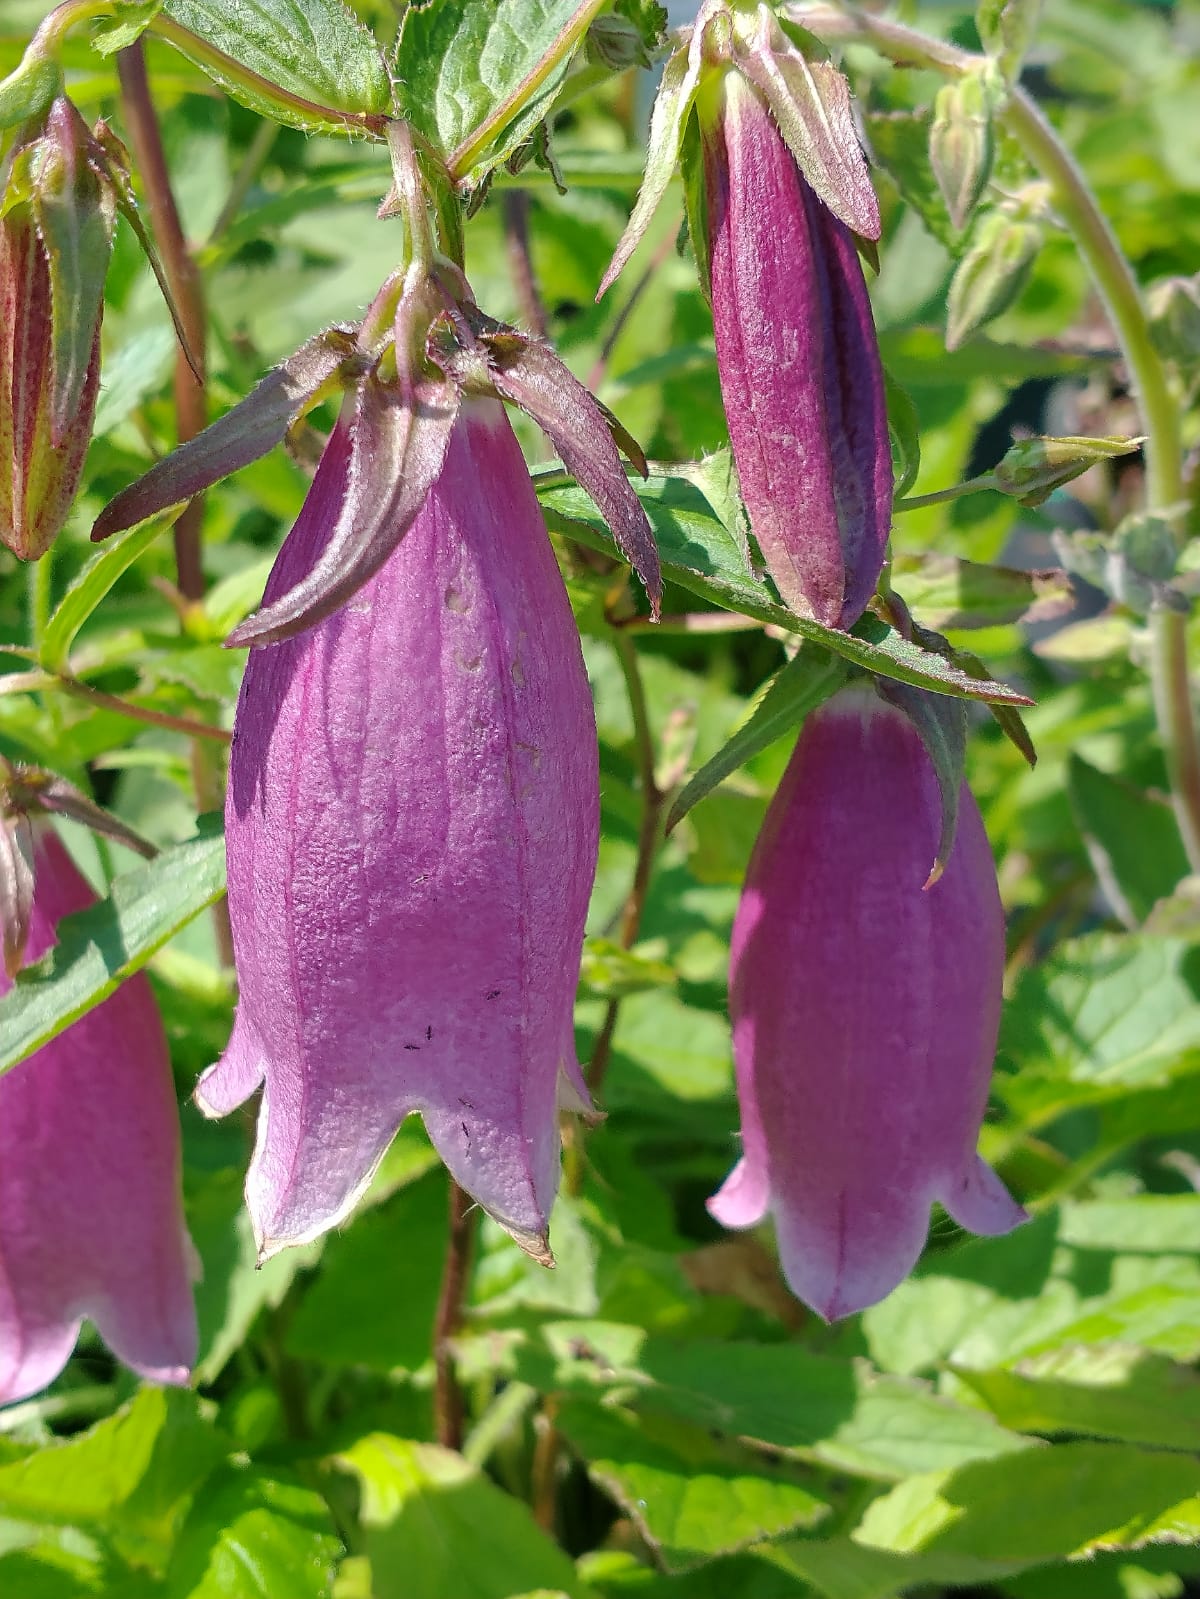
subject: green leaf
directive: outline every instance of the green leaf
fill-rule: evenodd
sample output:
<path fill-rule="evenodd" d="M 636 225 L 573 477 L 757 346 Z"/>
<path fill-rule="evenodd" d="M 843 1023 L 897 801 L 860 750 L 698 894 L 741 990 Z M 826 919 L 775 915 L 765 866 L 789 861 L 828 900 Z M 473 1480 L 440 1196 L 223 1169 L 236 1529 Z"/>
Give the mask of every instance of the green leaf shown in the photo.
<path fill-rule="evenodd" d="M 63 1442 L 57 1441 L 14 1462 L 0 1465 L 0 1515 L 47 1524 L 93 1526 L 108 1532 L 118 1527 L 148 1537 L 168 1536 L 181 1501 L 208 1476 L 226 1450 L 218 1433 L 199 1416 L 197 1396 L 177 1390 L 144 1387 L 129 1404 L 85 1432 Z"/>
<path fill-rule="evenodd" d="M 279 1305 L 299 1270 L 312 1265 L 320 1253 L 320 1244 L 283 1250 L 259 1267 L 250 1219 L 242 1197 L 243 1172 L 228 1167 L 207 1175 L 201 1184 L 185 1165 L 188 1178 L 187 1213 L 192 1239 L 205 1269 L 194 1288 L 200 1336 L 200 1351 L 194 1378 L 203 1385 L 214 1381 L 244 1340 L 258 1313 L 266 1306 Z"/>
<path fill-rule="evenodd" d="M 975 678 L 944 657 L 907 640 L 873 616 L 864 618 L 850 634 L 798 617 L 771 599 L 766 588 L 750 574 L 739 539 L 718 513 L 694 477 L 652 464 L 648 481 L 633 480 L 655 534 L 665 578 L 725 608 L 789 630 L 878 675 L 944 694 L 995 703 L 1028 704 L 1029 699 L 1018 691 L 986 679 Z M 564 483 L 560 472 L 551 472 L 534 482 L 549 526 L 604 554 L 616 554 L 616 544 L 589 497 L 574 483 Z"/>
<path fill-rule="evenodd" d="M 1026 1450 L 1006 1457 L 976 1462 L 952 1472 L 913 1477 L 870 1505 L 854 1535 L 856 1540 L 871 1547 L 936 1556 L 942 1581 L 971 1582 L 1099 1547 L 1136 1547 L 1157 1537 L 1194 1537 L 1200 1520 L 1200 1461 L 1183 1455 L 1150 1452 L 1126 1445 L 1080 1442 Z"/>
<path fill-rule="evenodd" d="M 982 1413 L 936 1395 L 923 1383 L 880 1374 L 864 1363 L 816 1355 L 796 1345 L 672 1340 L 613 1323 L 575 1321 L 548 1324 L 542 1331 L 543 1344 L 530 1346 L 517 1361 L 517 1376 L 544 1391 L 586 1392 L 600 1386 L 620 1386 L 627 1403 L 642 1416 L 669 1417 L 726 1438 L 751 1439 L 836 1470 L 887 1481 L 1023 1448 L 1024 1441 Z"/>
<path fill-rule="evenodd" d="M 270 1478 L 255 1470 L 226 1470 L 210 1481 L 196 1501 L 180 1533 L 167 1576 L 167 1599 L 310 1599 L 326 1599 L 334 1563 L 341 1548 L 324 1499 L 312 1490 Z"/>
<path fill-rule="evenodd" d="M 403 114 L 445 154 L 453 178 L 474 188 L 490 170 L 506 159 L 546 116 L 561 86 L 569 58 L 606 0 L 492 0 L 483 6 L 471 0 L 433 0 L 406 12 L 397 53 L 397 69 Z"/>
<path fill-rule="evenodd" d="M 1090 1434 L 1128 1442 L 1191 1451 L 1200 1439 L 1200 1379 L 1195 1370 L 1164 1357 L 1119 1343 L 1095 1346 L 1071 1345 L 1020 1361 L 1013 1369 L 973 1370 L 958 1367 L 958 1374 L 1003 1424 L 1025 1432 Z"/>
<path fill-rule="evenodd" d="M 1160 1085 L 1180 1071 L 1200 1067 L 1200 947 L 1182 940 L 1097 934 L 1061 943 L 1053 953 L 1021 975 L 1002 1024 L 1002 1051 L 1022 1065 L 1019 1073 L 998 1078 L 997 1093 L 1024 1126 L 1036 1125 L 1074 1104 L 1102 1101 L 1131 1088 Z"/>
<path fill-rule="evenodd" d="M 730 1554 L 764 1540 L 814 1526 L 829 1514 L 830 1506 L 803 1486 L 795 1469 L 737 1445 L 714 1441 L 702 1428 L 670 1419 L 576 1401 L 561 1406 L 556 1414 L 556 1425 L 587 1466 L 589 1476 L 625 1510 L 668 1572 L 684 1571 L 717 1555 Z"/>
<path fill-rule="evenodd" d="M 1024 570 L 979 563 L 935 551 L 898 552 L 892 559 L 891 581 L 914 615 L 924 626 L 940 630 L 986 628 L 1020 621 L 1047 620 L 1063 615 L 1075 602 L 1069 578 L 1061 569 Z"/>
<path fill-rule="evenodd" d="M 915 483 L 920 471 L 920 425 L 918 412 L 912 397 L 885 369 L 884 374 L 887 413 L 893 460 L 894 500 L 903 499 Z"/>
<path fill-rule="evenodd" d="M 327 1241 L 321 1270 L 301 1301 L 287 1331 L 285 1346 L 289 1355 L 334 1366 L 351 1364 L 382 1372 L 420 1369 L 427 1361 L 446 1245 L 445 1183 L 434 1175 L 400 1192 Z M 396 1262 L 403 1257 L 404 1269 L 397 1272 Z"/>
<path fill-rule="evenodd" d="M 1092 865 L 1113 908 L 1128 927 L 1139 926 L 1157 902 L 1171 894 L 1186 874 L 1189 866 L 1172 808 L 1165 799 L 1156 799 L 1118 777 L 1109 776 L 1073 753 L 1067 764 L 1067 787 L 1073 813 L 1085 840 Z"/>
<path fill-rule="evenodd" d="M 93 555 L 73 580 L 50 618 L 40 643 L 39 658 L 46 671 L 57 673 L 67 670 L 71 648 L 80 630 L 119 579 L 162 530 L 163 521 L 155 519 L 136 529 Z"/>
<path fill-rule="evenodd" d="M 831 696 L 846 678 L 846 667 L 841 659 L 805 644 L 794 658 L 771 681 L 754 706 L 749 717 L 722 748 L 691 778 L 671 806 L 665 828 L 669 833 L 690 810 L 728 776 L 767 747 L 799 726 L 808 714 Z"/>
<path fill-rule="evenodd" d="M 368 130 L 355 119 L 385 115 L 391 107 L 391 88 L 387 70 L 372 35 L 339 0 L 254 0 L 231 7 L 225 0 L 167 0 L 153 27 L 234 97 L 259 113 L 305 131 L 342 134 Z"/>
<path fill-rule="evenodd" d="M 56 945 L 42 960 L 22 970 L 12 990 L 0 1003 L 0 1075 L 52 1039 L 144 965 L 169 938 L 221 895 L 225 885 L 224 838 L 220 834 L 205 835 L 163 851 L 158 857 L 115 879 L 109 898 L 58 923 Z"/>
<path fill-rule="evenodd" d="M 360 1487 L 364 1550 L 371 1563 L 373 1599 L 500 1599 L 543 1587 L 572 1599 L 588 1599 L 570 1558 L 536 1525 L 526 1505 L 500 1489 L 456 1453 L 439 1447 L 374 1432 L 334 1458 L 336 1463 L 357 1477 Z"/>

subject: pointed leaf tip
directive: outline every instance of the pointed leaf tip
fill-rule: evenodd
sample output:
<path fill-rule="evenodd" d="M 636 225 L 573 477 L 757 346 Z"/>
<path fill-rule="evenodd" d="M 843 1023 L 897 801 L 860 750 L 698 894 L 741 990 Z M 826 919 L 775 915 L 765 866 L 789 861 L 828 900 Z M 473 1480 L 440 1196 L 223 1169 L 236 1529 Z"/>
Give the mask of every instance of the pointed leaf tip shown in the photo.
<path fill-rule="evenodd" d="M 359 368 L 362 360 L 352 328 L 336 327 L 316 336 L 279 366 L 269 372 L 246 398 L 190 441 L 182 445 L 110 501 L 92 527 L 92 541 L 99 542 L 114 534 L 179 509 L 220 480 L 258 459 L 282 441 L 295 418 L 302 413 L 325 386 L 341 374 L 348 377 Z"/>

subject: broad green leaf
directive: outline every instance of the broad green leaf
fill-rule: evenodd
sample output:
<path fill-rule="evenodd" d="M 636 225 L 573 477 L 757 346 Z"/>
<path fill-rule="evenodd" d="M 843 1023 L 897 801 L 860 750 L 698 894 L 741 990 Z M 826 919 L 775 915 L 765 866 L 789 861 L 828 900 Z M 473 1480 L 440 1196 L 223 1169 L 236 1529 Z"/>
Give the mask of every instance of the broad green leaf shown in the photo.
<path fill-rule="evenodd" d="M 286 1333 L 288 1354 L 332 1366 L 353 1364 L 382 1372 L 419 1369 L 430 1359 L 430 1338 L 437 1304 L 446 1244 L 445 1183 L 433 1173 L 357 1219 L 352 1227 L 327 1239 L 321 1270 L 301 1301 Z"/>
<path fill-rule="evenodd" d="M 805 645 L 768 685 L 745 722 L 714 757 L 695 773 L 672 804 L 666 823 L 668 832 L 701 800 L 736 769 L 799 726 L 807 715 L 831 696 L 846 678 L 846 666 L 840 657 L 832 656 L 810 645 Z"/>
<path fill-rule="evenodd" d="M 1029 704 L 1026 696 L 1003 685 L 974 677 L 941 655 L 923 649 L 874 618 L 863 618 L 855 633 L 845 633 L 799 617 L 771 599 L 767 590 L 749 572 L 741 544 L 692 478 L 655 466 L 647 482 L 633 481 L 654 530 L 665 578 L 724 608 L 788 630 L 876 674 L 944 694 L 996 703 Z M 564 484 L 560 473 L 550 473 L 536 487 L 549 526 L 584 544 L 610 555 L 617 551 L 612 536 L 589 497 L 574 484 Z"/>
<path fill-rule="evenodd" d="M 519 1378 L 547 1391 L 594 1392 L 597 1386 L 620 1386 L 627 1403 L 643 1417 L 671 1418 L 727 1438 L 751 1439 L 833 1469 L 887 1481 L 1020 1449 L 1026 1441 L 999 1426 L 983 1412 L 940 1397 L 923 1383 L 886 1376 L 862 1363 L 816 1355 L 796 1345 L 674 1340 L 613 1323 L 576 1321 L 547 1324 L 540 1338 L 517 1358 Z"/>
<path fill-rule="evenodd" d="M 274 1479 L 256 1470 L 226 1470 L 205 1484 L 181 1530 L 167 1576 L 167 1599 L 304 1599 L 326 1599 L 333 1565 L 341 1549 L 324 1498 L 310 1489 Z"/>
<path fill-rule="evenodd" d="M 391 87 L 383 59 L 371 34 L 339 0 L 253 0 L 252 4 L 227 5 L 226 0 L 166 0 L 154 28 L 238 100 L 265 115 L 308 132 L 343 133 L 366 130 L 353 124 L 355 118 L 380 116 L 391 109 Z"/>
<path fill-rule="evenodd" d="M 926 1258 L 913 1276 L 863 1317 L 863 1331 L 873 1360 L 888 1371 L 931 1371 L 944 1364 L 987 1371 L 1081 1344 L 1138 1346 L 1187 1362 L 1200 1355 L 1200 1195 L 1140 1196 L 1120 1200 L 1065 1204 L 1060 1211 L 1048 1210 L 1004 1239 L 974 1239 Z"/>
<path fill-rule="evenodd" d="M 429 5 L 410 8 L 405 17 L 396 59 L 403 112 L 445 155 L 453 177 L 471 188 L 515 150 L 547 115 L 561 85 L 571 53 L 606 0 L 492 0 L 483 6 L 470 0 L 432 0 Z"/>
<path fill-rule="evenodd" d="M 570 1599 L 587 1599 L 588 1592 L 567 1555 L 536 1525 L 526 1505 L 503 1491 L 457 1454 L 437 1446 L 377 1433 L 368 1435 L 335 1457 L 335 1463 L 358 1478 L 365 1551 L 372 1568 L 372 1599 L 500 1599 L 545 1587 Z"/>
<path fill-rule="evenodd" d="M 194 1374 L 201 1384 L 214 1381 L 240 1346 L 261 1309 L 280 1304 L 298 1271 L 312 1264 L 320 1253 L 320 1244 L 283 1250 L 259 1267 L 253 1233 L 242 1195 L 243 1172 L 225 1167 L 198 1180 L 188 1171 L 187 1215 L 192 1238 L 203 1265 L 203 1273 L 195 1288 L 201 1347 Z"/>
<path fill-rule="evenodd" d="M 1200 1462 L 1193 1457 L 1096 1442 L 1070 1442 L 973 1463 L 955 1470 L 910 1478 L 870 1505 L 853 1537 L 871 1547 L 937 1557 L 943 1581 L 968 1582 L 1102 1547 L 1136 1547 L 1157 1537 L 1193 1537 L 1200 1526 Z"/>
<path fill-rule="evenodd" d="M 1200 1378 L 1194 1370 L 1165 1357 L 1120 1344 L 1070 1345 L 1020 1361 L 1014 1368 L 974 1371 L 959 1367 L 959 1375 L 1003 1424 L 1025 1432 L 1086 1434 L 1166 1448 L 1194 1450 L 1200 1440 Z"/>
<path fill-rule="evenodd" d="M 1067 763 L 1068 793 L 1075 818 L 1083 834 L 1092 864 L 1111 904 L 1128 927 L 1143 923 L 1156 902 L 1172 893 L 1188 871 L 1188 863 L 1173 812 L 1167 800 L 1156 799 L 1118 777 L 1110 776 L 1073 753 Z"/>
<path fill-rule="evenodd" d="M 1095 934 L 1060 944 L 1051 955 L 1023 973 L 1004 1015 L 1001 1048 L 1021 1069 L 997 1079 L 997 1093 L 1023 1125 L 1036 1125 L 1074 1104 L 1104 1100 L 1129 1089 L 1159 1085 L 1178 1072 L 1200 1068 L 1200 947 L 1184 941 L 1150 936 Z"/>
<path fill-rule="evenodd" d="M 634 1414 L 628 1410 L 573 1401 L 556 1411 L 556 1425 L 586 1464 L 590 1477 L 622 1506 L 668 1571 L 684 1571 L 714 1556 L 733 1553 L 752 1544 L 814 1526 L 829 1514 L 830 1506 L 801 1483 L 795 1469 L 735 1444 L 714 1441 L 701 1427 L 663 1417 Z"/>
<path fill-rule="evenodd" d="M 41 1523 L 93 1526 L 110 1531 L 118 1527 L 152 1538 L 168 1536 L 182 1501 L 208 1476 L 225 1451 L 219 1434 L 200 1417 L 197 1396 L 180 1391 L 146 1387 L 127 1405 L 92 1428 L 65 1441 L 56 1441 L 17 1461 L 0 1465 L 0 1515 Z"/>
<path fill-rule="evenodd" d="M 205 835 L 163 851 L 158 857 L 115 879 L 109 898 L 58 923 L 56 945 L 42 960 L 20 972 L 15 986 L 0 1003 L 0 1075 L 53 1038 L 135 972 L 182 927 L 219 897 L 225 886 L 224 839 L 221 835 Z"/>
<path fill-rule="evenodd" d="M 74 579 L 50 618 L 40 643 L 39 657 L 47 672 L 61 672 L 67 668 L 71 648 L 79 631 L 119 579 L 162 530 L 163 522 L 154 519 L 94 554 Z"/>
<path fill-rule="evenodd" d="M 974 562 L 938 552 L 898 552 L 892 560 L 891 581 L 917 619 L 925 626 L 940 630 L 992 627 L 1019 621 L 1049 620 L 1062 614 L 1074 603 L 1068 576 L 1060 569 L 1022 570 Z"/>

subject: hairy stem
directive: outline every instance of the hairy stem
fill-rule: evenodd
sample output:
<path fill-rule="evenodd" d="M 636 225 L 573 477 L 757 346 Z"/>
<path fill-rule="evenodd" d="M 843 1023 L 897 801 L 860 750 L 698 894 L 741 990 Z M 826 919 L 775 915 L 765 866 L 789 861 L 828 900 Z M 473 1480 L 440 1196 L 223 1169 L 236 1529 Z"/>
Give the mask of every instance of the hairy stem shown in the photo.
<path fill-rule="evenodd" d="M 1051 189 L 1054 207 L 1070 232 L 1115 329 L 1145 433 L 1148 508 L 1174 523 L 1179 537 L 1184 487 L 1180 410 L 1164 365 L 1150 338 L 1147 314 L 1135 276 L 1076 161 L 1030 94 L 1014 85 L 1001 115 Z M 1175 813 L 1191 867 L 1200 871 L 1200 748 L 1190 695 L 1185 616 L 1164 607 L 1152 612 L 1150 671 L 1157 722 L 1167 764 Z M 821 38 L 858 38 L 897 64 L 929 68 L 956 78 L 980 63 L 980 57 L 868 13 L 819 5 L 788 8 Z"/>
<path fill-rule="evenodd" d="M 199 376 L 182 350 L 177 351 L 174 386 L 178 441 L 187 442 L 204 428 L 208 417 L 204 382 L 206 323 L 200 277 L 185 237 L 170 180 L 157 116 L 151 99 L 143 47 L 140 39 L 117 55 L 123 112 L 144 188 L 153 233 L 168 285 Z M 202 497 L 195 498 L 173 526 L 178 587 L 188 599 L 199 599 L 205 592 L 200 550 L 200 528 L 203 512 Z"/>
<path fill-rule="evenodd" d="M 465 1430 L 465 1405 L 456 1370 L 452 1341 L 462 1325 L 475 1230 L 476 1207 L 470 1197 L 453 1179 L 449 1178 L 449 1233 L 440 1292 L 433 1329 L 433 1354 L 435 1366 L 434 1423 L 436 1441 L 444 1447 L 456 1450 L 461 1448 Z"/>
<path fill-rule="evenodd" d="M 150 92 L 143 45 L 140 40 L 117 54 L 122 108 L 146 198 L 153 233 L 167 284 L 189 351 L 177 350 L 174 385 L 177 439 L 182 444 L 196 436 L 207 424 L 207 397 L 205 379 L 207 328 L 201 279 L 195 259 L 188 246 L 170 180 L 160 128 Z M 202 497 L 197 496 L 185 509 L 173 527 L 177 587 L 188 600 L 200 600 L 205 588 L 201 552 Z M 193 784 L 200 813 L 221 809 L 223 800 L 224 772 L 209 760 L 201 743 L 193 745 Z M 233 964 L 233 946 L 226 899 L 219 899 L 212 911 L 219 957 L 224 965 Z"/>

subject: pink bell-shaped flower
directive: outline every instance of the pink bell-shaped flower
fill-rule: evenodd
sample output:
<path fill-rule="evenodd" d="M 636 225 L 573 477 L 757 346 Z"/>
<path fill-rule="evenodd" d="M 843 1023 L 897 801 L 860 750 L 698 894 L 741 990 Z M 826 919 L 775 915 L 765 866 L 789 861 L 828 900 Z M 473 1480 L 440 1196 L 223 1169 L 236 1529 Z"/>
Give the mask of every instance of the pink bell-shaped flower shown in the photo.
<path fill-rule="evenodd" d="M 208 1114 L 225 1114 L 265 1082 L 247 1196 L 262 1256 L 314 1237 L 346 1217 L 405 1115 L 418 1110 L 453 1177 L 531 1253 L 548 1259 L 547 1222 L 560 1171 L 558 1104 L 587 1105 L 573 1049 L 573 1003 L 598 843 L 598 761 L 592 704 L 577 631 L 520 448 L 498 401 L 466 396 L 451 431 L 443 465 L 401 543 L 351 600 L 303 633 L 251 651 L 239 700 L 226 815 L 230 906 L 241 995 L 227 1053 L 200 1081 L 197 1098 Z M 343 421 L 331 437 L 307 500 L 271 574 L 265 605 L 302 582 L 322 553 L 353 484 L 351 431 Z"/>
<path fill-rule="evenodd" d="M 926 887 L 943 828 L 938 780 L 921 736 L 909 718 L 862 682 L 845 688 L 808 717 L 754 849 L 733 930 L 730 1003 L 744 1154 L 708 1208 L 727 1227 L 750 1227 L 772 1212 L 784 1274 L 793 1291 L 828 1321 L 868 1307 L 890 1293 L 914 1267 L 926 1239 L 931 1201 L 938 1200 L 961 1226 L 986 1236 L 1007 1232 L 1025 1216 L 976 1151 L 997 1041 L 1004 962 L 1004 920 L 991 851 L 975 800 L 962 784 L 954 844 L 941 877 Z"/>
<path fill-rule="evenodd" d="M 155 1382 L 184 1383 L 196 1354 L 197 1330 L 190 1285 L 191 1253 L 181 1205 L 179 1127 L 164 1031 L 147 979 L 139 974 L 0 1079 L 0 1404 L 21 1399 L 48 1385 L 66 1364 L 86 1315 L 120 1360 Z M 57 922 L 92 903 L 93 895 L 48 823 L 33 822 L 33 894 L 26 921 L 25 959 L 35 961 L 54 945 Z M 0 996 L 12 986 L 0 965 Z"/>
<path fill-rule="evenodd" d="M 754 535 L 783 600 L 798 613 L 833 628 L 851 628 L 873 594 L 885 555 L 890 528 L 893 481 L 883 373 L 867 290 L 852 234 L 809 186 L 760 93 L 734 70 L 722 78 L 716 110 L 702 118 L 709 278 L 720 383 L 743 498 Z"/>

